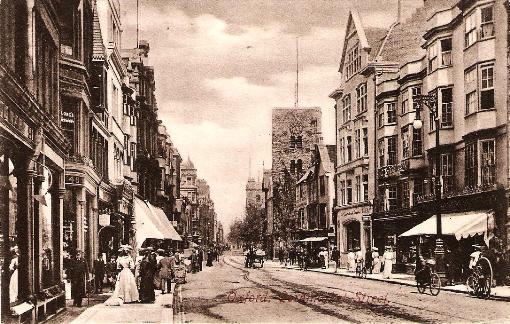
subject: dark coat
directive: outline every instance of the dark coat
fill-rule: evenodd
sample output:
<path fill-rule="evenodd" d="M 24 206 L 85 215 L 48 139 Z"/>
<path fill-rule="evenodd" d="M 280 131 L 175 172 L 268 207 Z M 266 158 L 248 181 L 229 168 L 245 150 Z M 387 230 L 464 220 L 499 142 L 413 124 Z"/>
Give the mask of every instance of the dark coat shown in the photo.
<path fill-rule="evenodd" d="M 85 282 L 88 271 L 88 265 L 84 259 L 76 260 L 72 260 L 70 271 L 71 286 L 72 298 L 81 297 L 86 297 L 86 289 Z"/>
<path fill-rule="evenodd" d="M 175 268 L 175 258 L 173 257 L 164 257 L 160 262 L 159 266 L 160 270 L 159 274 L 162 280 L 163 279 L 172 279 L 173 277 L 174 272 Z"/>
<path fill-rule="evenodd" d="M 96 276 L 104 277 L 105 271 L 105 264 L 103 260 L 96 260 L 98 259 L 94 260 L 94 272 Z"/>
<path fill-rule="evenodd" d="M 155 300 L 154 283 L 154 278 L 156 270 L 155 260 L 153 263 L 151 257 L 145 256 L 140 263 L 140 285 L 139 294 L 141 302 L 152 302 Z"/>

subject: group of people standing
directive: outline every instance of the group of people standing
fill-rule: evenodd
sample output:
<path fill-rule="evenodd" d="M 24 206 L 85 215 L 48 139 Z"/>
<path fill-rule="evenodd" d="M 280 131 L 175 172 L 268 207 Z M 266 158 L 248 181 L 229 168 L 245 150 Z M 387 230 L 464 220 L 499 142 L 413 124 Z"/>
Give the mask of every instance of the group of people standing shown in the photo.
<path fill-rule="evenodd" d="M 187 258 L 191 261 L 191 273 L 195 273 L 203 270 L 203 266 L 204 258 L 206 261 L 206 266 L 209 267 L 213 266 L 213 261 L 219 261 L 219 256 L 222 254 L 223 250 L 222 248 L 213 246 L 207 249 L 200 247 L 195 247 L 192 251 L 191 255 Z"/>
<path fill-rule="evenodd" d="M 96 294 L 102 292 L 104 281 L 113 285 L 113 295 L 104 303 L 110 306 L 136 302 L 151 303 L 155 301 L 155 289 L 161 290 L 162 294 L 171 292 L 176 267 L 182 262 L 180 253 L 161 249 L 154 251 L 153 247 L 140 248 L 135 261 L 131 256 L 132 248 L 128 245 L 122 245 L 119 251 L 119 255 L 115 261 L 114 270 L 111 261 L 106 265 L 101 254 L 94 262 L 94 281 Z M 68 267 L 68 277 L 71 282 L 71 292 L 74 306 L 82 307 L 82 300 L 86 295 L 86 286 L 89 269 L 81 251 L 77 251 L 75 259 L 71 261 Z"/>

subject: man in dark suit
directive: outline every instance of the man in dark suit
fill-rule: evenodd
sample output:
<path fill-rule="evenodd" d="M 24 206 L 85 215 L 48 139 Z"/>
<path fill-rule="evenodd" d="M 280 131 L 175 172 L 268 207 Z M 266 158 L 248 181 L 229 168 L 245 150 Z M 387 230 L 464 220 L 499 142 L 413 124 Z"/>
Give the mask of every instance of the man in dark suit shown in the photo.
<path fill-rule="evenodd" d="M 73 306 L 82 307 L 82 298 L 86 296 L 86 280 L 88 272 L 88 266 L 83 256 L 83 252 L 78 250 L 76 253 L 76 258 L 72 261 L 71 272 L 71 290 L 73 301 Z"/>
<path fill-rule="evenodd" d="M 95 294 L 102 293 L 104 276 L 105 276 L 105 262 L 104 262 L 102 254 L 98 254 L 98 256 L 96 260 L 94 260 L 94 268 L 95 288 Z"/>

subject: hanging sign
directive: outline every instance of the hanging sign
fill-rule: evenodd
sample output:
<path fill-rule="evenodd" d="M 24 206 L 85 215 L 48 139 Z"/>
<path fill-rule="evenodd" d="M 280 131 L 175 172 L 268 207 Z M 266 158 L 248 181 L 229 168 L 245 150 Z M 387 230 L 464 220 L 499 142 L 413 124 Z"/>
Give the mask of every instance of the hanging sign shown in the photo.
<path fill-rule="evenodd" d="M 105 226 L 109 226 L 110 224 L 110 214 L 100 214 L 98 217 L 99 221 L 99 225 L 104 227 Z"/>

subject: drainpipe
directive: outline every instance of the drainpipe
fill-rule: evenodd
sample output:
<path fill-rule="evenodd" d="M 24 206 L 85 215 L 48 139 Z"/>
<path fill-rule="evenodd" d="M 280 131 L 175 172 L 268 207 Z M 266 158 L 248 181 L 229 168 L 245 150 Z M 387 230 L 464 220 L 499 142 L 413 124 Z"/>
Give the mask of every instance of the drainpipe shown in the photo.
<path fill-rule="evenodd" d="M 372 216 L 374 215 L 379 204 L 378 199 L 378 194 L 377 171 L 377 166 L 378 162 L 377 149 L 378 140 L 377 139 L 378 122 L 377 100 L 376 101 L 377 91 L 378 73 L 380 72 L 382 75 L 382 71 L 378 71 L 374 66 L 374 74 L 373 78 L 374 84 L 374 130 L 373 148 L 374 156 L 373 162 L 374 168 L 374 197 L 372 206 L 373 210 L 372 212 Z M 371 216 L 370 221 L 370 242 L 372 247 L 374 246 L 373 229 L 373 222 Z"/>

